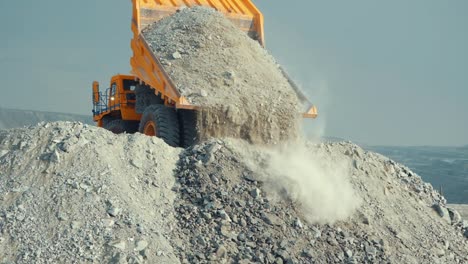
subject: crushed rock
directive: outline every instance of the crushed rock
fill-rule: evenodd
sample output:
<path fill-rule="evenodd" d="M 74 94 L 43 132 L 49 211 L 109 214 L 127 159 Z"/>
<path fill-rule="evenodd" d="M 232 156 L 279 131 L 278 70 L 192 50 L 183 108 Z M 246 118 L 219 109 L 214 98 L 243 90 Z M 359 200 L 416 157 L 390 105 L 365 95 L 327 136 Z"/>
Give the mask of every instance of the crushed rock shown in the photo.
<path fill-rule="evenodd" d="M 153 51 L 161 61 L 178 90 L 193 104 L 204 107 L 198 114 L 198 129 L 202 140 L 211 137 L 228 137 L 241 138 L 256 144 L 264 143 L 271 144 L 297 137 L 299 129 L 300 105 L 297 96 L 272 56 L 255 41 L 250 38 L 221 13 L 207 7 L 195 7 L 184 9 L 149 26 L 143 30 L 143 34 Z"/>
<path fill-rule="evenodd" d="M 274 199 L 269 184 L 271 173 L 266 166 L 270 152 L 236 140 L 221 139 L 208 141 L 185 150 L 169 147 L 160 139 L 140 135 L 115 135 L 105 130 L 77 123 L 59 122 L 0 132 L 0 149 L 7 152 L 0 159 L 0 263 L 62 263 L 66 262 L 87 263 L 467 263 L 468 226 L 453 209 L 447 210 L 452 220 L 451 224 L 440 216 L 438 208 L 446 209 L 446 200 L 428 184 L 407 168 L 375 153 L 365 151 L 351 143 L 304 144 L 308 151 L 331 160 L 345 160 L 348 164 L 347 180 L 361 200 L 359 206 L 347 216 L 328 223 L 316 222 L 305 214 L 300 200 L 295 199 L 293 189 L 285 189 L 281 199 Z M 55 150 L 60 156 L 60 160 L 48 159 Z M 131 159 L 139 159 L 140 168 L 132 166 Z"/>
<path fill-rule="evenodd" d="M 381 155 L 365 151 L 352 143 L 306 144 L 308 150 L 319 157 L 328 156 L 338 160 L 347 160 L 349 164 L 360 164 L 356 167 L 349 166 L 349 181 L 362 200 L 360 206 L 348 217 L 332 224 L 310 222 L 298 202 L 291 199 L 273 200 L 269 195 L 261 196 L 252 195 L 252 190 L 260 190 L 265 194 L 268 178 L 264 174 L 265 154 L 253 147 L 234 140 L 212 140 L 182 152 L 177 172 L 179 191 L 175 206 L 178 222 L 176 237 L 183 242 L 174 245 L 174 249 L 184 263 L 463 263 L 467 261 L 467 239 L 463 238 L 462 222 L 449 223 L 432 208 L 435 203 L 446 210 L 445 199 L 428 184 L 423 182 L 420 177 L 407 168 Z M 214 144 L 223 146 L 214 154 L 214 160 L 208 164 L 204 162 Z M 245 155 L 249 147 L 255 155 Z M 228 222 L 223 214 L 230 215 Z"/>
<path fill-rule="evenodd" d="M 173 252 L 170 241 L 166 237 L 174 220 L 172 206 L 175 195 L 171 190 L 174 182 L 172 175 L 180 150 L 169 147 L 160 139 L 146 137 L 138 134 L 117 136 L 105 130 L 79 123 L 61 122 L 59 123 L 44 123 L 34 127 L 4 131 L 0 131 L 0 148 L 8 152 L 0 158 L 0 263 L 117 263 L 142 259 L 151 263 L 176 263 L 177 259 Z M 141 168 L 135 168 L 128 160 L 140 160 Z M 156 255 L 161 250 L 165 251 L 165 255 Z M 55 158 L 51 153 L 57 153 L 60 159 Z"/>

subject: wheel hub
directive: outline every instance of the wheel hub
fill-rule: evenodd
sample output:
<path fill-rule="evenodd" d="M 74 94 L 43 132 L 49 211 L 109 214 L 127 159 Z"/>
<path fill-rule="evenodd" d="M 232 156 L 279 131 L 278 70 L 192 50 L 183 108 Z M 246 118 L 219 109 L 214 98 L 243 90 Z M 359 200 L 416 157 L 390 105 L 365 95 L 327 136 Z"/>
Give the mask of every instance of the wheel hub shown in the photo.
<path fill-rule="evenodd" d="M 148 121 L 150 122 L 147 122 L 144 128 L 144 134 L 148 136 L 156 136 L 156 124 L 152 121 Z"/>

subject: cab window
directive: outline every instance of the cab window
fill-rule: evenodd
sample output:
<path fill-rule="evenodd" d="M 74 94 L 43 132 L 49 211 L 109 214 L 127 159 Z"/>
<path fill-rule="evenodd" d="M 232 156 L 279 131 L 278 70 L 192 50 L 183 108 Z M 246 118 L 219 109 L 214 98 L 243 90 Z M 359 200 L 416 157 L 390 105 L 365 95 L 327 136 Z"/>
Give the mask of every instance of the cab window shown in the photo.
<path fill-rule="evenodd" d="M 138 83 L 136 81 L 132 80 L 123 80 L 123 84 L 125 92 L 126 91 L 135 91 L 136 88 Z"/>

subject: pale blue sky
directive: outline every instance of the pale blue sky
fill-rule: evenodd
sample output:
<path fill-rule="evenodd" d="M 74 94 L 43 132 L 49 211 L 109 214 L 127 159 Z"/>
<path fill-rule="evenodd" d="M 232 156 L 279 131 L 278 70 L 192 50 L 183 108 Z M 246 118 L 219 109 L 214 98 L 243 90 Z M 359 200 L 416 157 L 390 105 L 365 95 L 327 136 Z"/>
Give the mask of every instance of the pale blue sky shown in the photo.
<path fill-rule="evenodd" d="M 364 143 L 387 145 L 468 145 L 468 0 L 399 0 L 385 1 L 365 0 L 343 1 L 312 1 L 308 0 L 280 1 L 253 0 L 265 14 L 267 47 L 302 86 L 319 108 L 321 119 L 307 122 L 307 129 L 317 131 L 323 128 L 326 135 L 345 138 Z M 129 0 L 91 0 L 71 1 L 46 0 L 42 1 L 0 1 L 0 74 L 2 81 L 0 106 L 4 107 L 90 114 L 90 84 L 94 79 L 106 84 L 112 74 L 129 72 L 131 7 Z"/>

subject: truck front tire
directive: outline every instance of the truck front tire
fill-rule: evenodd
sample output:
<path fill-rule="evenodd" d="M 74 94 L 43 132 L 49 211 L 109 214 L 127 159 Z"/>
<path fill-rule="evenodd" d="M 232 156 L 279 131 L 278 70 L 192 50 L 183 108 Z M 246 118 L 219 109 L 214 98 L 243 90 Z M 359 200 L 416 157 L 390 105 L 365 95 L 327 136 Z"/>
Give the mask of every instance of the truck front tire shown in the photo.
<path fill-rule="evenodd" d="M 131 133 L 135 133 L 138 129 L 138 123 L 136 122 L 130 121 L 126 121 L 119 119 L 115 119 L 111 120 L 106 120 L 103 125 L 104 128 L 114 133 L 114 134 Z"/>
<path fill-rule="evenodd" d="M 161 105 L 149 105 L 145 110 L 140 121 L 139 130 L 140 133 L 150 136 L 155 136 L 160 138 L 165 141 L 169 145 L 175 147 L 179 147 L 180 145 L 179 126 L 178 117 L 175 109 Z"/>

